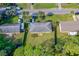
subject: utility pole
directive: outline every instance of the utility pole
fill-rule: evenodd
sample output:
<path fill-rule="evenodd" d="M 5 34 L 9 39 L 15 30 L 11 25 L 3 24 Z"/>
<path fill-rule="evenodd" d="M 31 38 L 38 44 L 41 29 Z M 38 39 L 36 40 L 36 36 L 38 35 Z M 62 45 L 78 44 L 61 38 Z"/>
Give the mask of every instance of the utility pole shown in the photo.
<path fill-rule="evenodd" d="M 25 49 L 26 41 L 28 32 L 28 28 L 27 30 L 28 26 L 28 23 L 24 23 L 25 32 L 24 33 L 23 44 L 23 54 L 25 51 L 24 52 Z"/>
<path fill-rule="evenodd" d="M 54 36 L 55 42 L 55 46 L 57 43 L 57 25 L 55 25 L 54 29 L 55 29 L 54 35 L 55 37 Z"/>
<path fill-rule="evenodd" d="M 55 47 L 57 43 L 57 22 L 55 22 L 54 29 L 54 56 L 56 52 L 56 48 Z"/>

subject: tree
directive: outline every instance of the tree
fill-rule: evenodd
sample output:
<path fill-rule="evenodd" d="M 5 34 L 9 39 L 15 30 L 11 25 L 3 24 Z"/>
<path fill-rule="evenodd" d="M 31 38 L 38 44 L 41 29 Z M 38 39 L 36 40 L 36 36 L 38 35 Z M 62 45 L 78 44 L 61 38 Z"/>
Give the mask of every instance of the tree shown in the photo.
<path fill-rule="evenodd" d="M 0 7 L 8 7 L 10 4 L 11 3 L 0 3 Z"/>
<path fill-rule="evenodd" d="M 0 52 L 0 56 L 6 56 L 7 55 L 6 50 L 1 50 Z"/>
<path fill-rule="evenodd" d="M 77 36 L 77 38 L 73 37 L 70 37 L 66 38 L 66 39 L 65 43 L 63 47 L 63 54 L 66 55 L 74 56 L 75 55 L 79 55 L 79 49 L 78 51 L 79 47 L 79 41 Z"/>
<path fill-rule="evenodd" d="M 15 44 L 13 42 L 12 38 L 8 38 L 4 35 L 1 34 L 0 37 L 0 51 L 5 50 L 7 55 L 12 55 L 12 52 L 15 48 Z"/>
<path fill-rule="evenodd" d="M 45 13 L 43 11 L 39 11 L 39 16 L 41 19 L 45 19 Z"/>
<path fill-rule="evenodd" d="M 11 17 L 16 15 L 16 9 L 12 7 L 10 8 L 12 9 L 7 9 L 5 13 L 6 16 L 9 17 L 7 16 Z"/>
<path fill-rule="evenodd" d="M 24 55 L 27 56 L 33 56 L 33 47 L 29 44 L 25 46 L 24 51 Z"/>
<path fill-rule="evenodd" d="M 28 21 L 29 19 L 29 11 L 24 11 L 23 14 L 23 18 L 25 19 L 26 17 Z"/>

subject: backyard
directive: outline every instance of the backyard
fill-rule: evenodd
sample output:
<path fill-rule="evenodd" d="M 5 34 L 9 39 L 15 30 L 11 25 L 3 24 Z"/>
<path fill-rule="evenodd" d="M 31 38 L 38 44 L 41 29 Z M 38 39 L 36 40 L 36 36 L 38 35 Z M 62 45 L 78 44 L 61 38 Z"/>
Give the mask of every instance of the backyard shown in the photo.
<path fill-rule="evenodd" d="M 28 35 L 27 40 L 27 44 L 32 44 L 30 45 L 35 46 L 40 44 L 44 44 L 46 42 L 52 43 L 52 41 L 50 40 L 52 40 L 54 35 L 52 34 L 54 33 L 43 33 L 42 35 L 34 34 L 33 34 L 29 32 Z"/>

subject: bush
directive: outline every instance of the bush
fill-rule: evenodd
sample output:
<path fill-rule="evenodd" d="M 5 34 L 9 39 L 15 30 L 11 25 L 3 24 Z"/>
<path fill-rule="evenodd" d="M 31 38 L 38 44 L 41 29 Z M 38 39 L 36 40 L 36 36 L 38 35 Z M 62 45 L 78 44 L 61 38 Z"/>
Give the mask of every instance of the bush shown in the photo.
<path fill-rule="evenodd" d="M 23 47 L 20 47 L 18 48 L 14 51 L 14 56 L 24 56 Z"/>
<path fill-rule="evenodd" d="M 0 52 L 0 56 L 6 56 L 7 55 L 6 50 L 1 50 Z"/>

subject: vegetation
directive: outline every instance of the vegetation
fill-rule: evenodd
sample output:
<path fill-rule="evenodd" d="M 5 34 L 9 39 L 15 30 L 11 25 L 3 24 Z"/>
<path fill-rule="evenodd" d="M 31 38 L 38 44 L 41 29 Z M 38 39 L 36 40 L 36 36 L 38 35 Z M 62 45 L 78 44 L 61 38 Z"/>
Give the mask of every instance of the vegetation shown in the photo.
<path fill-rule="evenodd" d="M 56 4 L 52 3 L 35 3 L 34 6 L 35 9 L 40 9 L 51 8 L 56 8 L 57 7 Z"/>
<path fill-rule="evenodd" d="M 22 8 L 25 9 L 29 8 L 29 7 L 28 3 L 18 3 L 17 5 Z"/>
<path fill-rule="evenodd" d="M 28 24 L 25 24 L 25 31 L 26 32 L 22 33 L 16 35 L 15 33 L 12 37 L 9 36 L 0 34 L 0 56 L 8 56 L 12 55 L 17 56 L 78 56 L 79 54 L 79 36 L 69 36 L 65 34 L 61 33 L 60 34 L 59 26 L 58 26 L 60 21 L 73 21 L 72 15 L 73 13 L 72 11 L 72 14 L 58 15 L 52 14 L 54 15 L 49 16 L 44 14 L 46 13 L 42 12 L 39 12 L 38 16 L 37 14 L 36 22 L 48 22 L 48 21 L 52 22 L 52 23 L 54 27 L 53 29 L 54 31 L 50 33 L 45 33 L 33 34 L 28 31 L 29 29 Z M 18 22 L 18 18 L 17 16 L 13 17 L 13 15 L 12 17 L 8 19 L 4 19 L 0 18 L 0 24 L 3 23 L 16 23 Z M 53 8 L 57 5 L 53 4 L 43 4 L 37 3 L 39 4 L 33 4 L 34 8 L 38 9 L 41 8 Z M 26 22 L 25 18 L 26 20 L 26 17 L 28 21 L 30 19 L 33 17 L 29 16 L 29 12 L 24 13 L 26 14 L 22 13 L 24 14 L 24 22 Z M 20 6 L 25 9 L 28 7 L 31 7 L 27 5 L 29 4 L 18 4 L 18 6 Z M 73 4 L 75 8 L 77 7 L 75 6 L 77 5 Z M 9 17 L 9 13 L 7 14 Z M 40 7 L 37 7 L 38 6 Z M 13 14 L 10 14 L 11 15 Z"/>
<path fill-rule="evenodd" d="M 19 47 L 15 50 L 14 55 L 15 56 L 24 56 L 23 47 Z"/>
<path fill-rule="evenodd" d="M 2 56 L 7 55 L 13 55 L 11 53 L 15 47 L 15 44 L 13 42 L 13 38 L 6 38 L 8 37 L 4 35 L 0 35 L 0 55 L 4 55 Z"/>
<path fill-rule="evenodd" d="M 79 4 L 75 3 L 69 3 L 67 4 L 62 4 L 62 7 L 65 8 L 79 8 Z"/>
<path fill-rule="evenodd" d="M 37 22 L 40 21 L 40 22 L 45 21 L 43 22 L 50 21 L 54 22 L 59 21 L 73 21 L 73 19 L 72 14 L 59 15 L 55 15 L 55 14 L 51 16 L 45 16 L 45 20 L 40 18 L 40 17 L 36 20 Z"/>
<path fill-rule="evenodd" d="M 18 16 L 14 16 L 12 17 L 11 17 L 7 19 L 1 18 L 0 20 L 0 24 L 7 24 L 5 23 L 12 24 L 13 23 L 14 24 L 18 22 Z"/>
<path fill-rule="evenodd" d="M 6 7 L 10 5 L 10 3 L 0 3 L 0 7 Z"/>

